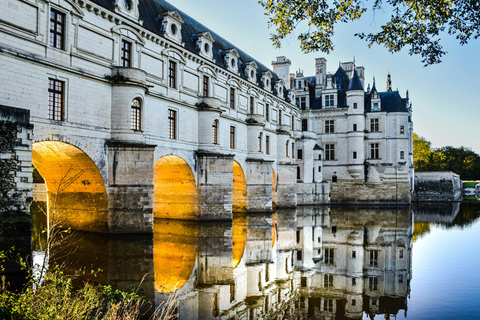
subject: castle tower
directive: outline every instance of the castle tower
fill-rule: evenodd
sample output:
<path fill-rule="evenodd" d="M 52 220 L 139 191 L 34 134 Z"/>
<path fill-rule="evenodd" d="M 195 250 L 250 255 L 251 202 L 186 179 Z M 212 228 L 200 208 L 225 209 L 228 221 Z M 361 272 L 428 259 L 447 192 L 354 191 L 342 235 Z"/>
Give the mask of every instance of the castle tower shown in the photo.
<path fill-rule="evenodd" d="M 291 61 L 284 56 L 279 56 L 276 61 L 272 61 L 272 66 L 273 70 L 278 76 L 278 77 L 284 81 L 286 89 L 290 91 L 290 69 Z"/>
<path fill-rule="evenodd" d="M 320 98 L 322 93 L 322 89 L 324 89 L 326 84 L 326 61 L 328 61 L 324 58 L 316 58 L 315 61 L 315 75 L 316 79 L 315 96 L 316 98 Z"/>

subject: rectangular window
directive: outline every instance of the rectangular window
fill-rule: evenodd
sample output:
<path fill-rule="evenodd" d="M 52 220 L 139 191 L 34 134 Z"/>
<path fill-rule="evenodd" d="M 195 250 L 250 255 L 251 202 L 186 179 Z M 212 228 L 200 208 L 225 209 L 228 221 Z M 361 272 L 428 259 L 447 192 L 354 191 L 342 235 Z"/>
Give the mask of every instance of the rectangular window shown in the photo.
<path fill-rule="evenodd" d="M 357 124 L 353 124 L 353 131 L 357 131 Z"/>
<path fill-rule="evenodd" d="M 326 120 L 325 123 L 325 133 L 334 133 L 334 120 Z"/>
<path fill-rule="evenodd" d="M 353 152 L 353 159 L 357 159 L 357 152 Z"/>
<path fill-rule="evenodd" d="M 269 104 L 267 103 L 265 107 L 265 120 L 268 121 L 270 120 L 269 115 L 269 110 L 270 112 L 269 108 Z"/>
<path fill-rule="evenodd" d="M 324 274 L 324 288 L 328 288 L 333 287 L 333 275 L 331 274 Z"/>
<path fill-rule="evenodd" d="M 334 160 L 335 158 L 335 153 L 334 144 L 326 144 L 325 147 L 325 160 Z"/>
<path fill-rule="evenodd" d="M 174 110 L 169 109 L 168 122 L 168 135 L 170 139 L 176 139 L 176 111 Z"/>
<path fill-rule="evenodd" d="M 370 132 L 379 132 L 379 119 L 370 119 Z"/>
<path fill-rule="evenodd" d="M 295 119 L 293 115 L 291 117 L 291 130 L 294 131 L 295 129 Z"/>
<path fill-rule="evenodd" d="M 369 277 L 369 289 L 370 291 L 374 291 L 378 290 L 378 277 L 376 276 L 373 276 Z"/>
<path fill-rule="evenodd" d="M 131 129 L 135 131 L 140 131 L 141 129 L 141 105 L 140 100 L 136 98 L 131 103 Z"/>
<path fill-rule="evenodd" d="M 405 133 L 405 129 L 404 126 L 400 126 L 400 134 L 404 134 Z"/>
<path fill-rule="evenodd" d="M 130 42 L 123 40 L 122 39 L 121 58 L 121 66 L 124 67 L 131 67 L 131 48 L 132 46 Z"/>
<path fill-rule="evenodd" d="M 401 250 L 399 252 L 399 258 L 402 259 L 404 258 L 404 252 L 405 251 Z"/>
<path fill-rule="evenodd" d="M 303 151 L 302 149 L 298 149 L 297 152 L 297 159 L 302 160 L 303 158 Z"/>
<path fill-rule="evenodd" d="M 292 159 L 295 159 L 295 153 L 294 152 L 295 148 L 295 144 L 293 142 L 291 146 L 292 150 L 291 151 Z"/>
<path fill-rule="evenodd" d="M 231 109 L 235 109 L 235 88 L 230 88 L 230 107 Z"/>
<path fill-rule="evenodd" d="M 58 49 L 65 50 L 65 14 L 62 13 L 56 10 L 52 9 L 50 17 L 50 46 Z"/>
<path fill-rule="evenodd" d="M 324 298 L 324 302 L 323 309 L 324 312 L 333 312 L 333 299 L 330 299 Z"/>
<path fill-rule="evenodd" d="M 373 111 L 379 111 L 379 104 L 378 103 L 374 103 L 373 106 Z"/>
<path fill-rule="evenodd" d="M 369 266 L 378 266 L 378 254 L 379 254 L 378 250 L 370 250 L 369 253 Z"/>
<path fill-rule="evenodd" d="M 357 103 L 354 103 L 353 108 L 353 109 L 357 109 L 358 107 Z"/>
<path fill-rule="evenodd" d="M 265 150 L 267 155 L 270 154 L 269 147 L 270 143 L 269 138 L 270 138 L 267 134 L 266 138 L 265 143 L 266 141 L 266 145 Z"/>
<path fill-rule="evenodd" d="M 302 131 L 308 131 L 308 120 L 306 119 L 302 119 Z"/>
<path fill-rule="evenodd" d="M 296 255 L 297 255 L 296 259 L 297 258 L 296 260 L 298 261 L 302 261 L 302 250 L 297 250 Z"/>
<path fill-rule="evenodd" d="M 400 151 L 400 159 L 404 159 L 405 157 L 405 152 L 404 151 Z"/>
<path fill-rule="evenodd" d="M 230 128 L 230 147 L 231 149 L 235 149 L 235 128 L 236 127 L 232 126 Z"/>
<path fill-rule="evenodd" d="M 169 61 L 168 76 L 169 87 L 174 88 L 176 88 L 176 62 L 174 61 Z"/>
<path fill-rule="evenodd" d="M 334 95 L 325 95 L 325 105 L 326 109 L 333 108 L 334 106 Z"/>
<path fill-rule="evenodd" d="M 352 278 L 352 286 L 356 286 L 356 278 Z"/>
<path fill-rule="evenodd" d="M 236 289 L 235 291 L 236 287 L 235 289 L 235 283 L 231 284 L 230 285 L 230 302 L 233 302 L 235 299 L 236 291 L 235 293 Z"/>
<path fill-rule="evenodd" d="M 302 288 L 306 288 L 307 286 L 307 278 L 305 277 L 301 277 L 301 286 Z"/>
<path fill-rule="evenodd" d="M 250 114 L 254 114 L 254 97 L 250 97 Z"/>
<path fill-rule="evenodd" d="M 403 276 L 401 273 L 398 277 L 398 279 L 399 283 L 403 283 Z"/>
<path fill-rule="evenodd" d="M 296 231 L 296 242 L 299 243 L 300 243 L 300 239 L 301 231 L 302 230 L 298 229 Z"/>
<path fill-rule="evenodd" d="M 321 172 L 321 166 L 318 167 L 318 172 Z"/>
<path fill-rule="evenodd" d="M 282 125 L 282 110 L 279 110 L 279 125 Z"/>
<path fill-rule="evenodd" d="M 214 144 L 218 144 L 218 124 L 219 124 L 218 120 L 214 120 L 212 124 L 212 143 Z"/>
<path fill-rule="evenodd" d="M 301 97 L 300 100 L 300 107 L 302 110 L 306 110 L 306 97 L 304 96 L 305 97 Z"/>
<path fill-rule="evenodd" d="M 208 76 L 204 76 L 203 79 L 203 97 L 208 97 L 209 95 L 209 78 Z"/>
<path fill-rule="evenodd" d="M 372 143 L 370 146 L 371 155 L 371 159 L 379 159 L 379 143 Z"/>
<path fill-rule="evenodd" d="M 64 121 L 64 95 L 65 97 L 64 88 L 64 82 L 54 79 L 49 79 L 49 86 L 48 90 L 49 98 L 48 102 L 49 104 L 49 119 L 53 120 Z"/>
<path fill-rule="evenodd" d="M 258 137 L 258 152 L 262 152 L 262 138 L 263 134 L 261 132 Z"/>
<path fill-rule="evenodd" d="M 333 265 L 334 263 L 334 249 L 332 248 L 325 248 L 324 253 L 324 263 L 327 264 Z"/>
<path fill-rule="evenodd" d="M 356 299 L 352 299 L 351 301 L 351 305 L 354 306 L 356 306 Z"/>
<path fill-rule="evenodd" d="M 352 252 L 352 258 L 356 258 L 356 252 L 354 249 Z"/>

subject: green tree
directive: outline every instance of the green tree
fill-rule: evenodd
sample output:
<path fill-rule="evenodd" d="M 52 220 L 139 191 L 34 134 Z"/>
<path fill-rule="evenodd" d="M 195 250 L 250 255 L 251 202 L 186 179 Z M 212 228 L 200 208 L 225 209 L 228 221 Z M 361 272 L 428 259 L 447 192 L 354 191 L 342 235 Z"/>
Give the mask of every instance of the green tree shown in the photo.
<path fill-rule="evenodd" d="M 369 48 L 374 44 L 382 45 L 390 52 L 397 52 L 404 48 L 408 48 L 410 55 L 417 54 L 421 55 L 423 64 L 429 65 L 441 62 L 441 57 L 446 53 L 440 43 L 440 37 L 446 34 L 456 38 L 462 46 L 472 39 L 477 39 L 480 35 L 480 2 L 473 0 L 382 0 L 367 1 L 357 0 L 259 0 L 260 5 L 264 8 L 269 18 L 269 24 L 274 27 L 274 31 L 271 35 L 271 40 L 276 47 L 300 25 L 307 29 L 298 35 L 302 51 L 306 53 L 316 51 L 328 53 L 334 48 L 332 40 L 336 23 L 348 23 L 359 19 L 369 10 L 373 11 L 373 15 L 390 13 L 390 19 L 375 32 L 367 33 L 359 32 L 354 35 L 367 41 Z"/>
<path fill-rule="evenodd" d="M 431 171 L 432 153 L 431 146 L 431 142 L 427 141 L 424 137 L 420 137 L 415 133 L 413 133 L 413 153 L 414 169 L 419 172 L 426 171 Z"/>

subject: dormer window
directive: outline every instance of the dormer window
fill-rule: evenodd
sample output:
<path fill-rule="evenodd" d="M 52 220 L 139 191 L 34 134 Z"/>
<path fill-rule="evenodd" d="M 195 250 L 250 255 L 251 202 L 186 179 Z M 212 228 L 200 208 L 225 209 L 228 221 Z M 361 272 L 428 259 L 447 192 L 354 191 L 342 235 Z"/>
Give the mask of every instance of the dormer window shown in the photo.
<path fill-rule="evenodd" d="M 180 14 L 176 11 L 168 11 L 163 13 L 163 17 L 159 17 L 162 21 L 163 36 L 180 44 L 182 40 L 181 33 L 181 27 L 184 21 Z"/>
<path fill-rule="evenodd" d="M 326 94 L 325 97 L 325 108 L 327 109 L 334 108 L 335 104 L 335 96 L 330 94 Z"/>
<path fill-rule="evenodd" d="M 377 103 L 373 103 L 373 111 L 379 111 L 380 109 L 379 108 L 379 104 Z"/>
<path fill-rule="evenodd" d="M 228 70 L 232 72 L 237 73 L 238 71 L 238 63 L 239 55 L 238 51 L 234 48 L 227 50 L 225 54 L 225 62 L 224 62 L 227 67 Z"/>
<path fill-rule="evenodd" d="M 272 75 L 270 71 L 269 71 L 262 73 L 262 76 L 261 81 L 265 90 L 270 92 L 271 90 L 271 81 Z"/>
<path fill-rule="evenodd" d="M 137 21 L 141 23 L 143 23 L 138 20 L 139 19 L 139 15 L 138 6 L 139 0 L 115 0 L 115 11 L 122 14 L 127 17 L 133 20 Z"/>
<path fill-rule="evenodd" d="M 126 9 L 130 11 L 133 9 L 133 2 L 130 0 L 124 0 L 124 4 Z"/>
<path fill-rule="evenodd" d="M 255 61 L 251 61 L 246 64 L 245 72 L 248 79 L 250 81 L 254 83 L 256 83 L 256 72 L 258 67 Z"/>
<path fill-rule="evenodd" d="M 213 52 L 212 48 L 215 41 L 211 33 L 207 31 L 196 34 L 198 35 L 198 39 L 196 45 L 197 45 L 197 49 L 202 57 L 209 59 L 213 59 Z"/>

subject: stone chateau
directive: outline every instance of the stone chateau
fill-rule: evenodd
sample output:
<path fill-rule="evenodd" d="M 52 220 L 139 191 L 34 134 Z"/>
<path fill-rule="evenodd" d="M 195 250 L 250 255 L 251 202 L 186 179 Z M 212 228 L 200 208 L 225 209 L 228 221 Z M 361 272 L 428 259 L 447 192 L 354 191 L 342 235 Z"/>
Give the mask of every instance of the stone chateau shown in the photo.
<path fill-rule="evenodd" d="M 230 220 L 234 211 L 270 212 L 272 208 L 333 202 L 390 203 L 409 203 L 413 186 L 412 125 L 410 101 L 391 89 L 390 77 L 384 93 L 374 81 L 371 88 L 366 88 L 364 69 L 353 62 L 341 63 L 334 73 L 327 72 L 326 58 L 316 59 L 310 76 L 291 72 L 291 60 L 279 56 L 269 68 L 163 0 L 55 0 L 2 0 L 3 8 L 0 12 L 0 54 L 1 76 L 0 106 L 29 110 L 32 127 L 32 163 L 46 183 L 50 209 L 67 225 L 77 229 L 101 232 L 153 232 L 153 218 L 174 218 L 200 220 Z M 31 181 L 29 167 L 22 166 L 22 185 Z M 41 186 L 35 186 L 34 199 L 41 199 Z"/>

